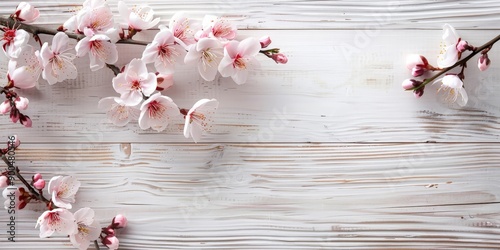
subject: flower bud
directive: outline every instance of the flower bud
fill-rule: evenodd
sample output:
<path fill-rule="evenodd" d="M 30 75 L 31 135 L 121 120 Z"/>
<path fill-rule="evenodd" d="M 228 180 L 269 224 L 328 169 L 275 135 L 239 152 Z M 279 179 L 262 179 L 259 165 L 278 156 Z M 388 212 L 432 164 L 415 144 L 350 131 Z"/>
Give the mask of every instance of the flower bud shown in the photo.
<path fill-rule="evenodd" d="M 119 245 L 119 241 L 117 237 L 115 236 L 105 236 L 107 237 L 103 238 L 102 243 L 111 250 L 115 250 L 118 249 Z"/>
<path fill-rule="evenodd" d="M 28 108 L 29 100 L 27 98 L 23 97 L 17 97 L 15 100 L 15 104 L 16 108 L 20 110 L 24 110 Z"/>
<path fill-rule="evenodd" d="M 260 38 L 259 42 L 260 41 L 261 48 L 265 48 L 269 46 L 271 44 L 271 40 L 269 36 L 265 36 L 261 38 Z"/>
<path fill-rule="evenodd" d="M 408 55 L 406 61 L 406 65 L 409 70 L 411 70 L 417 66 L 423 68 L 423 69 L 427 69 L 429 65 L 428 61 L 427 60 L 424 56 L 416 54 L 410 54 L 412 55 Z"/>
<path fill-rule="evenodd" d="M 405 90 L 410 90 L 414 88 L 419 86 L 424 82 L 413 79 L 407 79 L 403 81 L 402 86 Z"/>
<path fill-rule="evenodd" d="M 10 118 L 13 123 L 17 123 L 18 122 L 20 118 L 20 114 L 18 110 L 15 108 L 11 110 L 10 114 Z"/>
<path fill-rule="evenodd" d="M 156 90 L 158 91 L 162 91 L 168 89 L 173 86 L 174 82 L 173 78 L 173 74 L 164 74 L 156 73 L 157 81 L 157 86 Z"/>
<path fill-rule="evenodd" d="M 462 40 L 460 40 L 460 41 L 456 46 L 456 47 L 459 52 L 463 52 L 471 48 L 466 41 Z"/>
<path fill-rule="evenodd" d="M 40 180 L 41 178 L 42 180 L 42 175 L 40 173 L 36 173 L 35 176 L 34 174 L 32 178 L 33 182 Z"/>
<path fill-rule="evenodd" d="M 10 112 L 11 108 L 10 100 L 6 100 L 0 104 L 0 112 L 1 114 L 5 114 L 9 112 Z"/>
<path fill-rule="evenodd" d="M 39 16 L 39 10 L 35 8 L 31 5 L 30 4 L 25 2 L 21 2 L 17 7 L 14 15 L 15 19 L 25 23 L 31 23 L 35 21 Z"/>
<path fill-rule="evenodd" d="M 484 71 L 488 69 L 490 65 L 491 62 L 487 54 L 482 54 L 478 59 L 478 67 L 480 71 Z"/>
<path fill-rule="evenodd" d="M 418 77 L 424 74 L 425 72 L 425 68 L 423 68 L 419 66 L 415 66 L 412 70 L 412 76 L 417 77 Z"/>
<path fill-rule="evenodd" d="M 7 176 L 4 175 L 0 175 L 0 188 L 4 188 L 8 186 L 9 184 L 9 182 Z"/>
<path fill-rule="evenodd" d="M 18 115 L 20 116 L 20 123 L 26 127 L 32 127 L 32 121 L 29 117 L 22 114 Z"/>
<path fill-rule="evenodd" d="M 127 222 L 128 222 L 127 218 L 121 214 L 119 214 L 113 218 L 112 223 L 113 228 L 119 229 L 121 228 L 125 228 L 127 226 Z"/>
<path fill-rule="evenodd" d="M 33 182 L 33 188 L 34 186 L 37 190 L 41 190 L 44 189 L 45 185 L 45 180 L 41 179 L 39 179 Z"/>
<path fill-rule="evenodd" d="M 109 227 L 105 228 L 103 228 L 102 231 L 102 233 L 106 234 L 108 236 L 115 236 L 115 230 Z"/>
<path fill-rule="evenodd" d="M 277 53 L 272 55 L 272 59 L 277 63 L 280 64 L 286 64 L 288 60 L 286 56 L 284 54 L 280 53 Z"/>
<path fill-rule="evenodd" d="M 424 87 L 422 87 L 413 91 L 414 95 L 416 98 L 420 98 L 424 93 Z"/>

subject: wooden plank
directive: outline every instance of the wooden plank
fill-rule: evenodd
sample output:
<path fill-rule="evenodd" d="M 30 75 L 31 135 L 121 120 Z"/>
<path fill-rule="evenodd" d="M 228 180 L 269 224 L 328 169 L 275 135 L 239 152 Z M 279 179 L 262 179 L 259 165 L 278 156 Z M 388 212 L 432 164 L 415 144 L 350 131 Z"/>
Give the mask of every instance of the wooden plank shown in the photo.
<path fill-rule="evenodd" d="M 205 14 L 224 15 L 237 23 L 240 29 L 402 29 L 440 29 L 443 23 L 451 23 L 461 28 L 472 29 L 481 28 L 498 29 L 497 23 L 500 19 L 500 2 L 493 0 L 484 0 L 474 1 L 470 0 L 450 1 L 443 0 L 435 1 L 428 0 L 394 1 L 322 1 L 318 0 L 310 1 L 282 0 L 273 1 L 253 0 L 249 1 L 239 0 L 226 0 L 204 1 L 197 0 L 179 1 L 148 0 L 146 3 L 153 7 L 156 15 L 167 21 L 175 13 L 179 11 L 185 11 L 195 18 L 201 19 Z M 28 1 L 41 9 L 43 14 L 40 22 L 44 24 L 59 25 L 69 18 L 77 5 L 81 5 L 84 1 L 58 0 L 32 0 Z M 17 5 L 18 1 L 7 0 L 0 3 L 0 15 L 11 14 Z M 109 4 L 117 15 L 117 0 L 108 0 Z M 136 0 L 124 1 L 131 6 L 135 4 L 144 4 L 144 1 Z"/>
<path fill-rule="evenodd" d="M 130 220 L 129 227 L 120 234 L 121 249 L 341 249 L 351 248 L 392 249 L 497 249 L 500 242 L 500 209 L 498 180 L 500 176 L 500 143 L 423 143 L 387 143 L 383 144 L 215 144 L 184 145 L 180 144 L 24 144 L 16 155 L 20 168 L 28 175 L 39 171 L 48 180 L 52 174 L 75 175 L 82 183 L 75 208 L 90 206 L 96 210 L 97 217 L 103 223 L 117 213 L 125 213 Z M 35 219 L 43 211 L 35 205 L 29 205 L 33 210 L 23 210 L 18 217 L 18 243 L 7 243 L 2 229 L 1 245 L 10 249 L 63 249 L 72 249 L 66 238 L 57 237 L 47 240 L 36 239 Z M 6 212 L 1 212 L 0 221 L 7 221 Z"/>
<path fill-rule="evenodd" d="M 238 87 L 231 79 L 218 78 L 213 82 L 204 82 L 192 67 L 180 65 L 175 75 L 176 86 L 162 94 L 170 96 L 180 107 L 188 108 L 200 98 L 217 98 L 221 103 L 211 132 L 203 138 L 203 142 L 414 142 L 436 141 L 482 142 L 499 140 L 500 88 L 498 84 L 498 64 L 493 63 L 488 71 L 480 73 L 472 63 L 466 72 L 466 88 L 469 94 L 469 105 L 464 108 L 455 108 L 437 98 L 437 85 L 428 87 L 423 98 L 416 100 L 412 94 L 402 90 L 401 82 L 410 75 L 404 64 L 406 54 L 420 52 L 434 62 L 439 49 L 441 31 L 414 31 L 410 33 L 398 30 L 389 30 L 371 34 L 366 41 L 359 40 L 364 32 L 352 31 L 272 31 L 274 44 L 282 48 L 291 59 L 287 65 L 279 65 L 261 56 L 261 69 L 251 73 L 247 83 Z M 44 82 L 39 90 L 32 89 L 20 92 L 31 100 L 27 113 L 34 121 L 33 129 L 24 129 L 18 124 L 11 124 L 6 117 L 1 117 L 0 126 L 11 133 L 19 133 L 26 142 L 191 142 L 182 135 L 183 122 L 180 116 L 162 133 L 150 130 L 142 131 L 135 122 L 123 128 L 114 126 L 108 122 L 105 113 L 97 109 L 97 103 L 102 97 L 117 96 L 111 87 L 112 72 L 106 69 L 92 73 L 88 68 L 88 58 L 77 59 L 79 74 L 78 79 L 50 86 Z M 476 46 L 495 36 L 497 31 L 461 31 L 462 36 Z M 142 47 L 121 47 L 121 58 L 117 65 L 122 66 L 133 58 L 140 56 Z M 250 36 L 261 37 L 270 31 L 246 31 L 241 34 L 242 38 Z M 500 61 L 500 54 L 494 52 L 489 56 L 494 63 Z"/>

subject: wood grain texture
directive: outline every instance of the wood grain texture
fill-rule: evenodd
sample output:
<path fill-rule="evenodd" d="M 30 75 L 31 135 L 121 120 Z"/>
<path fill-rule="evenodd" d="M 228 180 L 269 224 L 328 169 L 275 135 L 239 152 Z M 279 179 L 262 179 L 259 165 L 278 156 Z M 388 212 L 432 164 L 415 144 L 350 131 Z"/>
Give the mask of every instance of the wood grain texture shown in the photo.
<path fill-rule="evenodd" d="M 236 22 L 241 29 L 364 29 L 440 29 L 443 23 L 453 23 L 457 28 L 472 29 L 481 28 L 498 29 L 497 23 L 500 19 L 500 3 L 495 0 L 483 0 L 475 1 L 471 0 L 449 1 L 445 0 L 375 1 L 324 1 L 320 0 L 308 1 L 286 0 L 267 1 L 259 0 L 220 0 L 210 1 L 192 0 L 180 1 L 148 0 L 147 4 L 153 7 L 157 16 L 161 17 L 165 22 L 176 12 L 183 11 L 188 13 L 195 18 L 201 19 L 205 14 L 224 15 Z M 49 25 L 62 24 L 82 1 L 60 0 L 30 0 L 32 4 L 39 7 L 44 15 L 40 22 Z M 17 5 L 17 1 L 8 0 L 0 3 L 0 14 L 11 14 L 12 9 Z M 107 1 L 112 8 L 117 14 L 117 0 Z M 130 5 L 146 3 L 140 0 L 127 0 L 126 3 Z"/>
<path fill-rule="evenodd" d="M 25 145 L 16 155 L 24 174 L 39 172 L 47 178 L 53 173 L 75 175 L 82 183 L 75 208 L 90 206 L 96 210 L 97 218 L 103 223 L 117 213 L 125 213 L 131 225 L 120 236 L 122 249 L 342 249 L 355 247 L 377 249 L 497 249 L 500 242 L 499 199 L 500 157 L 498 144 L 435 144 L 395 144 L 265 144 L 161 145 L 143 144 L 108 144 L 91 147 L 87 145 L 58 144 Z M 23 210 L 20 214 L 18 243 L 8 244 L 2 236 L 2 248 L 31 249 L 34 242 L 43 242 L 44 249 L 71 249 L 66 238 L 37 239 L 33 221 L 42 212 L 33 205 L 35 211 Z M 0 213 L 0 221 L 6 221 L 6 213 Z"/>

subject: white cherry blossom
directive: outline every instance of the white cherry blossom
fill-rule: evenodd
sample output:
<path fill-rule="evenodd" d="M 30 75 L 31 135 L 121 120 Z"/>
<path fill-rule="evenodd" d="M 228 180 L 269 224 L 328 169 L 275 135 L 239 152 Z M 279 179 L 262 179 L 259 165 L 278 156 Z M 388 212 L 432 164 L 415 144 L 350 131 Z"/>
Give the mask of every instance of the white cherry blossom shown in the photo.
<path fill-rule="evenodd" d="M 48 191 L 52 198 L 52 202 L 57 206 L 62 208 L 71 209 L 72 207 L 71 203 L 75 203 L 75 196 L 81 184 L 75 177 L 71 176 L 55 176 L 51 178 L 48 187 Z"/>
<path fill-rule="evenodd" d="M 196 63 L 198 70 L 200 74 L 205 80 L 210 81 L 214 80 L 218 70 L 218 66 L 223 56 L 223 50 L 222 45 L 217 39 L 213 38 L 202 38 L 195 44 L 189 46 L 187 54 L 183 61 L 187 64 L 191 64 Z"/>
<path fill-rule="evenodd" d="M 44 238 L 52 236 L 55 232 L 61 235 L 70 235 L 74 234 L 78 231 L 78 227 L 74 216 L 71 212 L 66 209 L 62 208 L 58 208 L 49 211 L 45 211 L 38 219 L 37 222 L 36 227 L 40 226 L 40 238 Z"/>
<path fill-rule="evenodd" d="M 219 39 L 224 41 L 228 40 L 232 40 L 236 37 L 237 31 L 236 25 L 223 18 L 212 15 L 206 15 L 202 22 L 203 30 L 198 32 L 196 36 L 199 39 L 206 37 L 210 37 Z"/>
<path fill-rule="evenodd" d="M 444 100 L 448 102 L 456 103 L 461 106 L 465 106 L 468 101 L 468 96 L 464 87 L 463 82 L 457 75 L 447 75 L 442 78 L 436 80 L 433 84 L 438 82 L 442 83 L 438 91 L 439 92 L 443 91 Z"/>
<path fill-rule="evenodd" d="M 74 217 L 76 221 L 77 227 L 77 233 L 75 233 L 70 235 L 70 240 L 73 246 L 81 250 L 86 250 L 90 246 L 91 242 L 99 238 L 101 232 L 101 228 L 98 221 L 94 220 L 94 211 L 90 208 L 86 207 L 80 209 L 74 213 Z"/>
<path fill-rule="evenodd" d="M 257 39 L 253 38 L 247 38 L 240 42 L 236 41 L 231 41 L 226 44 L 224 48 L 224 56 L 221 61 L 218 68 L 219 71 L 223 77 L 227 77 L 231 76 L 234 81 L 238 84 L 242 84 L 246 82 L 248 75 L 248 71 L 260 65 L 255 57 L 259 52 L 261 48 L 260 43 Z"/>
<path fill-rule="evenodd" d="M 151 128 L 159 132 L 163 131 L 168 125 L 171 118 L 180 114 L 178 106 L 172 101 L 172 99 L 166 96 L 162 96 L 161 93 L 156 93 L 148 98 L 148 100 L 144 101 L 140 109 L 141 111 L 139 119 L 139 124 L 140 128 L 144 130 L 150 128 Z"/>
<path fill-rule="evenodd" d="M 216 99 L 201 99 L 194 104 L 192 108 L 188 111 L 185 117 L 184 136 L 187 138 L 193 137 L 194 142 L 198 142 L 201 138 L 203 132 L 209 130 L 213 121 L 212 118 L 214 114 L 218 107 L 219 103 Z"/>
<path fill-rule="evenodd" d="M 29 33 L 22 29 L 10 29 L 6 27 L 0 29 L 3 33 L 0 37 L 0 45 L 5 53 L 9 59 L 17 59 L 22 51 L 23 47 L 27 46 L 30 37 Z"/>
<path fill-rule="evenodd" d="M 152 28 L 158 24 L 161 18 L 154 18 L 154 12 L 151 7 L 145 5 L 137 6 L 130 8 L 122 1 L 118 1 L 118 7 L 121 18 L 122 16 L 126 20 L 128 27 L 136 31 L 146 30 Z"/>
<path fill-rule="evenodd" d="M 115 44 L 111 42 L 111 38 L 106 35 L 102 34 L 97 34 L 90 37 L 87 36 L 78 42 L 75 49 L 78 57 L 82 57 L 87 54 L 89 54 L 90 62 L 90 69 L 93 71 L 99 70 L 105 66 L 105 64 L 114 64 L 118 59 L 118 54 L 117 49 Z M 86 29 L 87 34 L 93 32 Z"/>
<path fill-rule="evenodd" d="M 39 51 L 34 51 L 34 48 L 30 45 L 26 45 L 21 51 L 18 58 L 15 60 L 10 60 L 8 64 L 7 87 L 14 87 L 22 89 L 26 89 L 34 87 L 38 85 L 38 80 L 41 74 L 43 68 L 39 54 Z"/>
<path fill-rule="evenodd" d="M 451 66 L 457 62 L 459 58 L 459 52 L 457 46 L 460 41 L 460 37 L 454 28 L 450 24 L 445 24 L 443 28 L 444 33 L 442 37 L 444 45 L 442 49 L 438 58 L 437 65 L 441 68 L 445 68 Z"/>
<path fill-rule="evenodd" d="M 152 42 L 148 44 L 144 51 L 141 59 L 146 63 L 154 63 L 155 67 L 157 71 L 163 74 L 170 74 L 174 72 L 174 66 L 176 63 L 183 62 L 183 59 L 186 54 L 185 49 L 178 43 L 177 43 L 175 38 L 171 31 L 164 26 L 160 26 L 160 32 L 158 32 Z"/>
<path fill-rule="evenodd" d="M 183 12 L 176 12 L 170 20 L 169 25 L 169 29 L 175 37 L 182 41 L 186 45 L 190 45 L 196 43 L 195 37 L 196 31 L 201 28 L 199 23 L 193 21 L 186 17 Z"/>
<path fill-rule="evenodd" d="M 139 109 L 135 106 L 129 106 L 125 105 L 121 99 L 117 97 L 107 97 L 100 100 L 98 104 L 99 109 L 105 110 L 107 114 L 108 118 L 114 125 L 119 126 L 124 126 L 132 120 L 137 120 L 139 116 Z"/>
<path fill-rule="evenodd" d="M 20 2 L 17 7 L 13 17 L 19 21 L 27 24 L 32 23 L 38 18 L 40 13 L 39 10 L 34 7 L 28 3 L 26 2 Z"/>
<path fill-rule="evenodd" d="M 77 70 L 76 66 L 72 62 L 76 55 L 67 52 L 72 49 L 69 45 L 69 39 L 67 35 L 62 32 L 58 32 L 54 37 L 51 47 L 49 47 L 48 43 L 44 43 L 41 49 L 40 56 L 44 68 L 42 73 L 42 77 L 51 85 L 56 83 L 61 82 L 67 79 L 75 79 L 77 76 Z"/>
<path fill-rule="evenodd" d="M 156 75 L 153 73 L 149 73 L 145 64 L 142 60 L 138 59 L 133 59 L 127 66 L 124 71 L 113 78 L 113 87 L 117 93 L 121 94 L 120 98 L 126 106 L 134 106 L 139 104 L 143 99 L 143 95 L 148 96 L 152 94 L 156 89 L 157 85 Z"/>

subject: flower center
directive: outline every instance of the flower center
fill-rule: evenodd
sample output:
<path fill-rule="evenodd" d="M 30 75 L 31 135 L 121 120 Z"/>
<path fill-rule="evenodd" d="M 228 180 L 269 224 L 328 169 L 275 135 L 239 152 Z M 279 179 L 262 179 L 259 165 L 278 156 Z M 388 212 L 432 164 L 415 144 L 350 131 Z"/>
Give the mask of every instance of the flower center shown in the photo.
<path fill-rule="evenodd" d="M 78 223 L 78 231 L 83 234 L 86 235 L 88 235 L 90 231 L 90 230 L 87 226 L 82 223 Z"/>
<path fill-rule="evenodd" d="M 160 119 L 164 117 L 164 115 L 166 108 L 159 102 L 155 100 L 150 103 L 148 109 L 149 113 L 149 117 L 155 119 Z"/>
<path fill-rule="evenodd" d="M 106 61 L 107 57 L 105 50 L 105 48 L 103 45 L 103 41 L 92 41 L 90 44 L 90 48 L 93 55 Z"/>
<path fill-rule="evenodd" d="M 206 70 L 207 66 L 210 67 L 214 66 L 215 60 L 217 57 L 212 51 L 211 52 L 209 47 L 208 49 L 204 50 L 203 49 L 202 56 L 202 60 L 204 69 Z"/>
<path fill-rule="evenodd" d="M 231 26 L 226 20 L 222 19 L 220 19 L 215 23 L 213 28 L 212 31 L 214 36 L 217 37 L 224 37 L 228 35 L 232 32 Z"/>
<path fill-rule="evenodd" d="M 6 46 L 10 46 L 15 37 L 16 30 L 14 29 L 4 29 L 4 34 L 1 40 L 4 40 L 5 42 L 4 46 L 3 44 L 4 50 Z"/>
<path fill-rule="evenodd" d="M 131 90 L 135 90 L 136 91 L 141 90 L 140 82 L 138 80 L 134 80 L 132 83 L 131 88 Z"/>
<path fill-rule="evenodd" d="M 171 64 L 174 64 L 175 62 L 174 56 L 178 56 L 179 54 L 174 47 L 171 46 L 167 44 L 163 44 L 163 45 L 158 46 L 158 54 L 160 59 L 164 64 L 167 62 Z"/>
<path fill-rule="evenodd" d="M 246 60 L 238 54 L 235 59 L 233 65 L 234 67 L 238 69 L 243 70 L 247 68 L 246 65 Z"/>
<path fill-rule="evenodd" d="M 59 214 L 56 212 L 50 212 L 52 213 L 48 213 L 47 220 L 48 218 L 48 224 L 52 226 L 57 224 L 59 222 L 60 218 Z"/>

